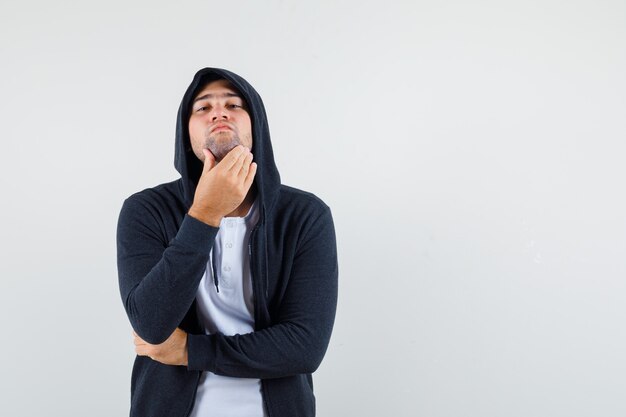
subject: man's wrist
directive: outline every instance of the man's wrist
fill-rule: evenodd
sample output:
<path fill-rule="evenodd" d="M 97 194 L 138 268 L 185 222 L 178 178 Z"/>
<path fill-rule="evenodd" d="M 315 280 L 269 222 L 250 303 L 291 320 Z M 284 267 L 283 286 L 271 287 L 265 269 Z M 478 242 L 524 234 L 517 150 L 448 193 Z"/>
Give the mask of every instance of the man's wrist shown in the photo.
<path fill-rule="evenodd" d="M 188 211 L 188 215 L 204 223 L 213 227 L 219 227 L 221 222 L 222 216 L 207 213 L 197 209 L 192 206 Z"/>

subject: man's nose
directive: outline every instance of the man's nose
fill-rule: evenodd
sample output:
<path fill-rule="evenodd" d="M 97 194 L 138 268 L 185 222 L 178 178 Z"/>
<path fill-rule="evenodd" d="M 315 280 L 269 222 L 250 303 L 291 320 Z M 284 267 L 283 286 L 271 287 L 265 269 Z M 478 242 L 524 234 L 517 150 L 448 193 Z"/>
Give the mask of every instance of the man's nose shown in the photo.
<path fill-rule="evenodd" d="M 228 114 L 226 109 L 222 106 L 215 106 L 212 110 L 211 117 L 212 121 L 215 121 L 221 119 L 228 119 Z"/>

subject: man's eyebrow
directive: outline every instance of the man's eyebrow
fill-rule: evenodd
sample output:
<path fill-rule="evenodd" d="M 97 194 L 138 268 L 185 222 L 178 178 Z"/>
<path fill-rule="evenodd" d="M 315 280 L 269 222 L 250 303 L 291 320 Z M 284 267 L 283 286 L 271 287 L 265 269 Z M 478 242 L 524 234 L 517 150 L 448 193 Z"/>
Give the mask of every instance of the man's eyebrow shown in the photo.
<path fill-rule="evenodd" d="M 229 92 L 225 93 L 223 93 L 218 95 L 212 94 L 206 94 L 202 96 L 200 96 L 194 99 L 193 103 L 197 102 L 198 101 L 210 98 L 218 97 L 222 98 L 223 97 L 236 97 L 241 98 L 240 94 Z"/>

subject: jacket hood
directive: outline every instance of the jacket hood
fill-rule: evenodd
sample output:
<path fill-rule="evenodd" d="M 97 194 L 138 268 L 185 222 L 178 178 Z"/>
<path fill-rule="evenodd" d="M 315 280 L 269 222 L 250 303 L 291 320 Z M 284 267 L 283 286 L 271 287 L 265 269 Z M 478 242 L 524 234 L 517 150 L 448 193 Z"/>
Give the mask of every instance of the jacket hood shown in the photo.
<path fill-rule="evenodd" d="M 216 68 L 204 68 L 197 72 L 184 95 L 178 110 L 175 140 L 175 158 L 174 163 L 176 170 L 180 173 L 185 205 L 189 208 L 193 202 L 194 193 L 203 168 L 203 163 L 196 156 L 191 147 L 188 128 L 189 119 L 192 101 L 195 96 L 208 82 L 220 79 L 227 79 L 247 103 L 252 125 L 252 153 L 257 166 L 257 170 L 254 181 L 262 207 L 269 208 L 274 201 L 280 185 L 280 177 L 274 159 L 266 113 L 262 100 L 258 93 L 245 79 L 227 70 Z"/>

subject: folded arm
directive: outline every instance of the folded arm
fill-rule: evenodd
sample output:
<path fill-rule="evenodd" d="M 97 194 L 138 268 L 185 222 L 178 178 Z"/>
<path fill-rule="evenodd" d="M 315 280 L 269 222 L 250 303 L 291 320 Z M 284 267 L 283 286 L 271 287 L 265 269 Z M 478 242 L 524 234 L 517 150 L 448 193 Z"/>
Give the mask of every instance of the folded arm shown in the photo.
<path fill-rule="evenodd" d="M 337 299 L 337 282 L 338 272 L 335 233 L 330 209 L 326 208 L 324 212 L 316 219 L 306 235 L 299 244 L 293 263 L 289 281 L 279 309 L 276 323 L 264 329 L 242 335 L 227 336 L 219 334 L 209 335 L 187 335 L 188 361 L 188 369 L 208 371 L 224 376 L 254 378 L 273 378 L 305 373 L 311 373 L 317 369 L 326 351 L 330 338 L 334 321 Z"/>
<path fill-rule="evenodd" d="M 313 372 L 319 366 L 329 343 L 336 312 L 338 268 L 334 227 L 331 214 L 328 208 L 316 219 L 298 245 L 288 284 L 280 304 L 275 324 L 264 329 L 241 335 L 226 336 L 221 334 L 205 335 L 186 334 L 177 328 L 195 298 L 199 283 L 204 273 L 209 253 L 218 230 L 187 215 L 177 234 L 167 247 L 156 234 L 148 216 L 127 200 L 121 213 L 118 228 L 118 264 L 120 279 L 120 288 L 128 316 L 137 334 L 136 343 L 147 344 L 140 353 L 164 363 L 174 365 L 187 365 L 189 370 L 203 370 L 226 376 L 252 378 L 274 378 Z M 162 359 L 166 348 L 169 356 L 174 338 L 180 355 L 184 355 L 185 361 L 179 362 Z"/>
<path fill-rule="evenodd" d="M 170 336 L 181 322 L 194 300 L 198 286 L 204 273 L 209 254 L 219 229 L 208 225 L 188 215 L 185 216 L 176 236 L 168 243 L 161 234 L 158 222 L 148 204 L 136 195 L 125 201 L 119 217 L 117 233 L 118 270 L 120 291 L 128 317 L 133 328 L 142 339 L 153 344 L 160 344 Z"/>

